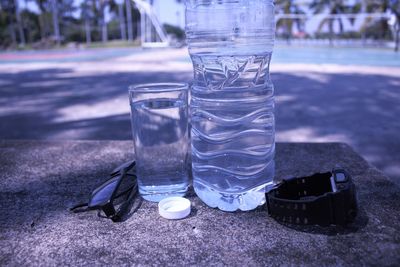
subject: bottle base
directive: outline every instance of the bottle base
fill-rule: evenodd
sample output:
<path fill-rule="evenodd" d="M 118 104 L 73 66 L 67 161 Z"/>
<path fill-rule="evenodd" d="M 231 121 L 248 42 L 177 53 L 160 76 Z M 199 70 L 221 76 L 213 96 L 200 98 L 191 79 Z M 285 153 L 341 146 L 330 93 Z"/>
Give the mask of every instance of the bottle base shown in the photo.
<path fill-rule="evenodd" d="M 183 187 L 180 183 L 180 185 L 172 186 L 165 186 L 165 188 L 160 188 L 160 186 L 154 187 L 156 186 L 140 186 L 139 189 L 139 193 L 143 199 L 153 202 L 158 202 L 168 197 L 181 197 L 185 196 L 188 190 L 188 185 L 183 185 Z"/>
<path fill-rule="evenodd" d="M 224 211 L 232 212 L 238 210 L 247 211 L 252 210 L 265 203 L 266 199 L 265 197 L 266 189 L 273 184 L 264 184 L 253 189 L 249 191 L 238 193 L 225 193 L 219 192 L 203 185 L 198 183 L 194 182 L 194 189 L 197 195 L 204 203 L 213 208 L 217 208 Z"/>

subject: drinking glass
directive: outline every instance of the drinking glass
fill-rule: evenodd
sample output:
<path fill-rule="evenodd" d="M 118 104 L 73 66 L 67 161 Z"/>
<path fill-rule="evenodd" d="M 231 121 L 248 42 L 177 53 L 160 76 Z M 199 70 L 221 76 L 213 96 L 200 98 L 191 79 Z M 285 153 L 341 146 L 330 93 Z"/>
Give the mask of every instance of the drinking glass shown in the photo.
<path fill-rule="evenodd" d="M 146 84 L 134 85 L 129 87 L 129 95 L 131 110 L 131 121 L 135 153 L 136 161 L 136 168 L 139 192 L 144 199 L 151 201 L 158 202 L 164 198 L 172 196 L 183 196 L 187 191 L 189 184 L 189 172 L 188 168 L 189 152 L 188 109 L 188 85 L 184 83 L 154 83 L 152 84 Z"/>

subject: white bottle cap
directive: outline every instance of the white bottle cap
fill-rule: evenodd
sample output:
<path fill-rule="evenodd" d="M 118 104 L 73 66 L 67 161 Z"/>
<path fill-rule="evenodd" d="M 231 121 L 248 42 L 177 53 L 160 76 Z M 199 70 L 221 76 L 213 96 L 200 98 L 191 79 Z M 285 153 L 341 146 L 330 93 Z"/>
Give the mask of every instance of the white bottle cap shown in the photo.
<path fill-rule="evenodd" d="M 169 197 L 160 201 L 158 205 L 159 210 L 159 214 L 163 217 L 167 219 L 181 219 L 186 217 L 190 214 L 191 210 L 191 204 L 189 200 L 185 198 L 181 197 Z"/>

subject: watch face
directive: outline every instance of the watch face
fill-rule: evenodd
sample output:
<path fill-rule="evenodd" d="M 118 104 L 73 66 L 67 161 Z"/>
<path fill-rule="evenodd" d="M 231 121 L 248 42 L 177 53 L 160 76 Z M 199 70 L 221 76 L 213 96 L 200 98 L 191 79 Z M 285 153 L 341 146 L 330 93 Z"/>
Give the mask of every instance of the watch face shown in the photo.
<path fill-rule="evenodd" d="M 348 182 L 346 181 L 348 180 L 346 175 L 344 174 L 346 173 L 340 172 L 336 172 L 334 173 L 335 179 L 335 181 L 338 183 Z"/>

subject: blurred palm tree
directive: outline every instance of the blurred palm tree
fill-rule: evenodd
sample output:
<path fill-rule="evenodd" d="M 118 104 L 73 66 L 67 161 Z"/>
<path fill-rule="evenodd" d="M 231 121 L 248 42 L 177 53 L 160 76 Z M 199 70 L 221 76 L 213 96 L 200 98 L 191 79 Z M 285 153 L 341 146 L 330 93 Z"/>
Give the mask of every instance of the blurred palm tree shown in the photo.
<path fill-rule="evenodd" d="M 17 40 L 15 32 L 15 23 L 18 32 L 19 40 L 19 44 L 20 46 L 24 46 L 26 42 L 25 39 L 25 35 L 23 29 L 23 23 L 21 17 L 21 12 L 19 8 L 19 4 L 18 0 L 0 0 L 0 11 L 4 11 L 4 20 L 8 22 L 9 24 L 9 31 L 11 38 L 11 39 L 14 44 L 18 41 Z"/>
<path fill-rule="evenodd" d="M 400 47 L 400 0 L 392 0 L 390 5 L 392 13 L 393 13 L 395 17 L 395 21 L 393 23 L 395 34 L 395 50 L 396 52 L 399 51 Z"/>
<path fill-rule="evenodd" d="M 15 31 L 15 2 L 14 2 L 7 0 L 0 0 L 0 16 L 2 24 L 3 25 L 7 25 L 12 45 L 13 44 L 14 46 L 17 42 L 17 39 Z M 3 40 L 1 40 L 1 45 L 7 44 L 7 40 L 6 42 L 5 37 L 1 36 Z"/>
<path fill-rule="evenodd" d="M 50 15 L 50 11 L 51 9 L 48 1 L 46 0 L 33 0 L 37 5 L 40 11 L 39 17 L 39 21 L 41 38 L 43 40 L 50 34 L 51 28 Z"/>
<path fill-rule="evenodd" d="M 53 34 L 55 40 L 59 45 L 62 39 L 61 36 L 60 24 L 64 26 L 64 28 L 69 26 L 67 22 L 73 18 L 72 13 L 77 9 L 74 5 L 74 0 L 29 0 L 35 2 L 40 10 L 39 19 L 41 38 L 44 39 L 52 34 Z"/>
<path fill-rule="evenodd" d="M 38 15 L 34 12 L 28 9 L 21 9 L 21 20 L 23 23 L 23 29 L 27 44 L 28 43 L 32 43 L 37 40 L 40 39 Z"/>
<path fill-rule="evenodd" d="M 364 0 L 364 7 L 368 13 L 374 13 L 376 12 L 381 13 L 385 13 L 389 11 L 392 13 L 395 19 L 393 21 L 394 36 L 395 42 L 395 51 L 399 51 L 400 41 L 400 0 Z M 387 19 L 380 19 L 377 21 L 371 18 L 367 18 L 363 26 L 363 31 L 367 30 L 367 27 L 374 23 L 374 22 L 378 24 L 379 34 L 382 39 L 389 34 L 390 28 Z"/>
<path fill-rule="evenodd" d="M 105 19 L 105 15 L 106 9 L 108 5 L 108 0 L 98 0 L 98 7 L 100 15 L 99 19 L 101 30 L 102 42 L 104 43 L 108 41 L 108 37 L 107 24 Z"/>
<path fill-rule="evenodd" d="M 299 18 L 284 18 L 277 21 L 277 28 L 283 27 L 285 29 L 287 42 L 289 43 L 292 38 L 293 32 L 293 24 L 295 24 L 300 32 L 304 30 L 304 22 Z M 277 12 L 285 14 L 305 14 L 305 13 L 296 2 L 297 1 L 291 0 L 276 0 L 275 3 L 277 10 Z"/>
<path fill-rule="evenodd" d="M 17 23 L 17 26 L 19 34 L 20 40 L 20 44 L 21 46 L 25 46 L 25 37 L 24 35 L 22 22 L 19 7 L 18 0 L 14 0 L 15 10 L 15 15 Z"/>
<path fill-rule="evenodd" d="M 126 40 L 126 28 L 125 24 L 124 7 L 124 0 L 112 0 L 110 3 L 110 11 L 117 17 L 119 21 L 120 31 L 121 40 Z"/>
<path fill-rule="evenodd" d="M 132 7 L 131 0 L 126 0 L 126 4 L 125 2 L 126 8 L 127 21 L 128 35 L 128 39 L 129 41 L 133 41 L 133 36 L 132 13 Z"/>
<path fill-rule="evenodd" d="M 353 5 L 348 5 L 346 0 L 313 0 L 310 5 L 310 9 L 312 9 L 315 14 L 320 14 L 328 10 L 328 15 L 338 15 L 346 13 L 350 13 L 357 12 L 358 7 L 357 3 L 353 3 Z M 339 16 L 333 18 L 331 17 L 324 18 L 320 23 L 317 32 L 321 32 L 323 28 L 326 24 L 328 25 L 329 37 L 330 44 L 332 45 L 333 41 L 334 33 L 334 22 L 337 21 L 339 25 L 339 29 L 340 33 L 343 33 L 343 22 L 341 17 Z M 351 24 L 355 20 L 350 20 Z"/>
<path fill-rule="evenodd" d="M 88 44 L 88 46 L 91 42 L 91 21 L 94 19 L 95 15 L 93 9 L 93 1 L 89 0 L 84 0 L 86 1 L 82 2 L 80 7 L 81 11 L 81 17 L 83 20 L 85 24 L 85 34 L 86 44 Z"/>
<path fill-rule="evenodd" d="M 49 34 L 50 36 L 51 26 L 49 25 L 53 25 L 53 31 L 54 37 L 58 44 L 59 44 L 60 40 L 61 40 L 58 20 L 57 8 L 58 8 L 57 4 L 57 0 L 34 0 L 39 8 L 40 12 L 39 19 L 41 30 L 41 35 L 42 39 L 45 39 Z M 49 20 L 53 20 L 51 24 Z M 51 19 L 50 18 L 51 15 Z"/>
<path fill-rule="evenodd" d="M 54 36 L 58 46 L 59 45 L 60 45 L 61 40 L 60 33 L 60 29 L 58 19 L 58 11 L 57 0 L 51 0 L 52 18 L 53 22 Z"/>

